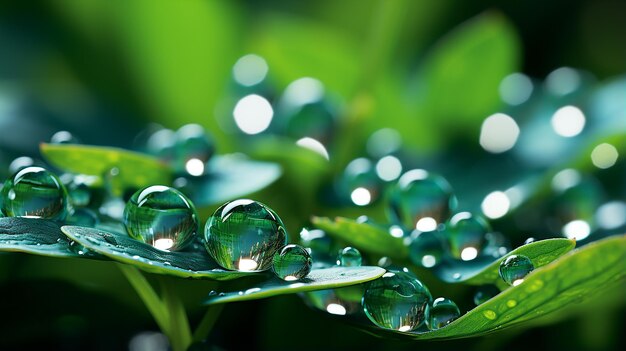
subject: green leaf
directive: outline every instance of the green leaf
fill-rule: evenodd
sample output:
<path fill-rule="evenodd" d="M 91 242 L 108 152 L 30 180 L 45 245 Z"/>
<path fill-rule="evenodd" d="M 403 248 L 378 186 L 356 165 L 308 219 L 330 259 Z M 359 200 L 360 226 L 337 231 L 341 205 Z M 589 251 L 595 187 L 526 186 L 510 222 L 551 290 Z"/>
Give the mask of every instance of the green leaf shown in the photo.
<path fill-rule="evenodd" d="M 622 289 L 626 280 L 626 236 L 622 235 L 605 239 L 589 244 L 531 272 L 519 286 L 511 287 L 465 314 L 447 326 L 437 330 L 428 332 L 399 333 L 414 339 L 451 339 L 482 335 L 561 311 L 565 311 L 568 307 L 593 298 L 599 298 L 615 289 Z"/>
<path fill-rule="evenodd" d="M 98 176 L 102 176 L 113 168 L 119 168 L 119 182 L 125 186 L 140 188 L 155 184 L 170 184 L 172 176 L 171 169 L 157 158 L 147 155 L 118 148 L 67 144 L 50 144 L 42 143 L 40 147 L 42 154 L 49 163 L 65 171 L 74 173 Z"/>
<path fill-rule="evenodd" d="M 89 249 L 116 261 L 132 265 L 147 272 L 158 274 L 170 275 L 187 278 L 225 280 L 235 279 L 252 273 L 229 271 L 222 269 L 208 254 L 203 246 L 195 244 L 185 251 L 177 252 L 168 252 L 159 250 L 149 245 L 133 239 L 128 236 L 92 228 L 73 226 L 64 226 L 60 229 L 69 237 Z"/>
<path fill-rule="evenodd" d="M 356 247 L 360 250 L 374 254 L 382 255 L 394 258 L 404 259 L 408 257 L 408 247 L 403 243 L 403 239 L 394 237 L 384 229 L 365 223 L 358 223 L 354 220 L 337 216 L 333 222 L 331 219 L 323 217 L 312 217 L 311 221 L 317 227 L 327 232 L 327 233 Z"/>
<path fill-rule="evenodd" d="M 499 271 L 500 262 L 509 255 L 523 255 L 529 257 L 534 264 L 535 268 L 543 266 L 549 263 L 575 248 L 576 242 L 573 240 L 561 238 L 550 239 L 537 241 L 521 246 L 513 250 L 501 258 L 494 260 L 490 257 L 480 257 L 474 260 L 466 262 L 457 260 L 445 260 L 439 265 L 434 268 L 435 274 L 444 281 L 450 283 L 462 283 L 476 285 L 492 284 L 500 282 Z"/>
<path fill-rule="evenodd" d="M 85 257 L 70 250 L 68 239 L 62 232 L 58 223 L 50 220 L 33 218 L 4 217 L 0 219 L 0 251 L 18 252 L 55 257 Z"/>
<path fill-rule="evenodd" d="M 279 295 L 335 288 L 354 285 L 376 279 L 384 274 L 385 270 L 379 267 L 369 266 L 362 266 L 360 267 L 337 267 L 318 269 L 313 270 L 303 279 L 299 281 L 289 282 L 284 281 L 276 277 L 269 281 L 265 282 L 258 286 L 242 291 L 236 291 L 225 293 L 213 293 L 203 302 L 208 305 L 265 298 Z"/>
<path fill-rule="evenodd" d="M 460 26 L 441 40 L 427 56 L 418 72 L 417 106 L 423 106 L 423 118 L 428 118 L 439 123 L 448 136 L 451 128 L 464 133 L 478 130 L 484 118 L 495 111 L 501 104 L 498 93 L 498 86 L 503 78 L 518 69 L 519 53 L 519 41 L 512 25 L 502 16 L 497 13 L 486 13 Z"/>
<path fill-rule="evenodd" d="M 279 178 L 282 173 L 280 166 L 274 163 L 253 161 L 246 158 L 245 156 L 237 154 L 216 156 L 208 162 L 207 169 L 207 175 L 199 178 L 189 178 L 191 192 L 188 194 L 194 203 L 199 207 L 218 203 L 244 196 L 262 189 L 269 185 Z"/>

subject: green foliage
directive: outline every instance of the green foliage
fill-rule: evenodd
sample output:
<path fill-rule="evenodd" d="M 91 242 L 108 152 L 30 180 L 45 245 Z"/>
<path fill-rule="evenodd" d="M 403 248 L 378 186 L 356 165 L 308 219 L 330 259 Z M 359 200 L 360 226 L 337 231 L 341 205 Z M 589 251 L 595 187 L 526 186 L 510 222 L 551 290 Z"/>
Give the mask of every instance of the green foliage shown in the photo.
<path fill-rule="evenodd" d="M 5 217 L 0 219 L 0 251 L 13 252 L 22 252 L 32 254 L 55 257 L 81 257 L 78 254 L 70 250 L 69 242 L 65 236 L 61 231 L 61 226 L 56 222 L 49 220 L 42 219 Z"/>
<path fill-rule="evenodd" d="M 224 293 L 213 292 L 204 303 L 208 305 L 258 299 L 280 295 L 298 293 L 319 290 L 337 288 L 363 283 L 378 278 L 384 274 L 385 270 L 379 267 L 371 266 L 362 266 L 358 267 L 338 267 L 314 269 L 303 279 L 298 281 L 287 282 L 275 277 L 267 281 L 262 284 L 243 291 L 235 291 Z"/>

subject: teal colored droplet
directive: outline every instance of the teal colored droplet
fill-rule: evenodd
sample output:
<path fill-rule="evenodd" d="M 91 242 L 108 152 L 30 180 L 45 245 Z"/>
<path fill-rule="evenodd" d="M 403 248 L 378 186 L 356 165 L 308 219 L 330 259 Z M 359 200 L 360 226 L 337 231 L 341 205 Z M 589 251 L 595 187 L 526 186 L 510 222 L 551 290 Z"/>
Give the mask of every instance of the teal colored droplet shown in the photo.
<path fill-rule="evenodd" d="M 409 257 L 414 264 L 428 268 L 434 267 L 441 262 L 444 257 L 445 253 L 440 233 L 436 231 L 428 232 L 424 232 L 414 231 L 415 235 L 411 234 L 412 240 L 409 249 Z"/>
<path fill-rule="evenodd" d="M 479 256 L 487 243 L 486 234 L 491 230 L 487 221 L 480 216 L 472 214 L 468 212 L 460 212 L 453 216 L 446 224 L 445 233 L 449 247 L 450 254 L 455 258 L 465 261 L 469 261 L 474 259 Z"/>
<path fill-rule="evenodd" d="M 432 231 L 436 229 L 438 225 L 446 220 L 457 205 L 457 201 L 448 182 L 442 177 L 420 169 L 413 169 L 403 174 L 395 185 L 391 189 L 388 196 L 388 216 L 391 221 L 402 225 L 407 228 L 416 229 L 423 231 Z"/>
<path fill-rule="evenodd" d="M 330 236 L 327 235 L 323 230 L 317 229 L 311 229 L 303 228 L 300 233 L 300 243 L 309 251 L 312 258 L 314 267 L 330 266 L 335 264 L 337 248 L 335 243 Z"/>
<path fill-rule="evenodd" d="M 89 186 L 95 182 L 95 177 L 91 177 L 82 175 L 73 175 L 67 173 L 61 176 L 61 179 L 65 185 L 69 195 L 69 199 L 73 207 L 85 207 L 91 204 L 95 192 L 96 191 Z"/>
<path fill-rule="evenodd" d="M 310 273 L 312 266 L 312 258 L 306 249 L 298 245 L 291 244 L 286 246 L 279 252 L 273 256 L 273 271 L 278 277 L 286 281 L 292 281 L 301 279 L 305 277 Z"/>
<path fill-rule="evenodd" d="M 175 132 L 169 129 L 159 129 L 154 132 L 147 138 L 147 142 L 145 148 L 147 153 L 148 153 L 169 162 L 173 161 L 175 157 L 176 145 L 176 140 L 177 140 Z"/>
<path fill-rule="evenodd" d="M 443 297 L 439 297 L 433 301 L 428 311 L 427 325 L 429 329 L 434 330 L 444 327 L 449 324 L 460 316 L 460 311 L 456 304 L 451 300 Z"/>
<path fill-rule="evenodd" d="M 247 199 L 240 199 L 226 203 L 216 210 L 212 216 L 207 220 L 204 233 L 208 252 L 215 259 L 217 263 L 225 269 L 243 271 L 260 271 L 269 269 L 272 264 L 272 258 L 275 253 L 287 244 L 287 236 L 286 229 L 282 221 L 274 211 L 267 206 L 259 202 Z"/>
<path fill-rule="evenodd" d="M 13 217 L 27 217 L 44 218 L 56 220 L 64 220 L 68 214 L 69 208 L 67 197 L 67 191 L 58 177 L 46 169 L 39 167 L 27 167 L 22 169 L 6 180 L 2 189 L 2 210 L 6 216 Z"/>
<path fill-rule="evenodd" d="M 362 258 L 361 254 L 359 250 L 353 247 L 346 247 L 340 251 L 337 260 L 337 264 L 341 266 L 350 267 L 356 267 L 361 266 L 362 262 Z"/>
<path fill-rule="evenodd" d="M 477 306 L 484 303 L 499 294 L 500 290 L 495 286 L 491 285 L 485 285 L 478 288 L 475 293 L 473 299 L 474 302 Z"/>
<path fill-rule="evenodd" d="M 67 131 L 58 131 L 51 137 L 50 142 L 52 144 L 78 144 L 80 143 L 79 139 L 74 136 L 74 135 Z"/>
<path fill-rule="evenodd" d="M 534 266 L 532 262 L 528 257 L 521 255 L 512 255 L 507 257 L 500 263 L 499 272 L 501 278 L 507 283 L 514 286 L 520 284 L 523 280 L 525 276 L 529 273 L 534 270 Z"/>
<path fill-rule="evenodd" d="M 124 209 L 124 223 L 129 235 L 138 240 L 149 244 L 158 249 L 169 251 L 181 250 L 190 243 L 196 235 L 198 228 L 197 214 L 194 206 L 190 200 L 176 189 L 160 185 L 153 185 L 135 192 L 128 201 Z"/>
<path fill-rule="evenodd" d="M 382 328 L 403 331 L 410 331 L 419 327 L 425 322 L 427 310 L 432 297 L 427 287 L 411 274 L 406 272 L 398 271 L 389 271 L 380 278 L 371 282 L 366 290 L 362 300 L 364 311 L 368 318 L 376 325 Z"/>
<path fill-rule="evenodd" d="M 74 210 L 72 214 L 68 216 L 65 222 L 70 225 L 73 225 L 85 227 L 94 227 L 98 224 L 99 220 L 97 214 L 93 211 L 89 209 L 85 208 L 79 208 Z"/>
<path fill-rule="evenodd" d="M 197 176 L 204 174 L 204 169 L 206 164 L 213 155 L 215 151 L 215 146 L 213 141 L 206 132 L 204 128 L 197 124 L 188 124 L 181 127 L 176 133 L 175 155 L 176 159 L 175 166 L 176 171 L 182 173 Z"/>
<path fill-rule="evenodd" d="M 509 239 L 501 233 L 497 232 L 489 232 L 485 234 L 485 239 L 486 241 L 482 251 L 480 254 L 483 256 L 490 256 L 496 258 L 502 257 L 508 253 L 511 249 L 511 245 Z"/>

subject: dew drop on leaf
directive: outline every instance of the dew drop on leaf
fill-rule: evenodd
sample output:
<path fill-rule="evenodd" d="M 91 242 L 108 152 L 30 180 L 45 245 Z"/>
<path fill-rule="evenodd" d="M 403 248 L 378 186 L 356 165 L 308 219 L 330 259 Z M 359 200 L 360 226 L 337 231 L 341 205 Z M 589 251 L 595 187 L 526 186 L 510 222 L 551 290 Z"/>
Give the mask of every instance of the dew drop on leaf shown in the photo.
<path fill-rule="evenodd" d="M 305 277 L 310 273 L 312 266 L 312 260 L 310 255 L 306 249 L 298 245 L 291 244 L 286 246 L 279 252 L 273 256 L 273 271 L 281 280 L 290 281 L 299 280 Z"/>
<path fill-rule="evenodd" d="M 523 280 L 525 276 L 533 270 L 534 270 L 534 266 L 532 262 L 528 257 L 521 255 L 511 255 L 504 259 L 501 263 L 499 268 L 499 272 L 500 276 L 507 284 L 515 286 L 520 284 Z"/>
<path fill-rule="evenodd" d="M 460 311 L 456 304 L 451 300 L 443 297 L 439 297 L 432 302 L 432 304 L 428 310 L 428 316 L 426 320 L 426 323 L 429 329 L 434 330 L 444 327 L 456 319 L 460 316 Z"/>

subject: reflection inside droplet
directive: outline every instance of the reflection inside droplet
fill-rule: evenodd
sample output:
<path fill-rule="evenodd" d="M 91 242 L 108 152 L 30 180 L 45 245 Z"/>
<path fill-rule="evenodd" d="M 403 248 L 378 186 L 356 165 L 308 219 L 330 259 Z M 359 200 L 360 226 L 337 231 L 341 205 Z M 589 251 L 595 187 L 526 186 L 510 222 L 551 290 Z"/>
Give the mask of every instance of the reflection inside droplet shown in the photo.
<path fill-rule="evenodd" d="M 574 220 L 564 225 L 563 229 L 563 233 L 567 238 L 572 239 L 579 241 L 584 239 L 588 237 L 591 231 L 590 225 L 586 221 L 582 220 Z"/>
<path fill-rule="evenodd" d="M 597 167 L 601 169 L 606 169 L 612 167 L 617 161 L 619 154 L 617 150 L 613 145 L 606 143 L 602 143 L 594 148 L 591 154 L 592 163 Z"/>
<path fill-rule="evenodd" d="M 397 179 L 400 175 L 402 171 L 402 165 L 399 159 L 393 156 L 389 155 L 382 158 L 377 162 L 376 167 L 376 173 L 382 180 L 387 181 L 391 181 Z"/>
<path fill-rule="evenodd" d="M 481 208 L 483 212 L 488 218 L 495 219 L 502 217 L 507 214 L 510 208 L 510 201 L 508 197 L 504 192 L 498 191 L 494 191 L 486 196 L 481 205 Z"/>
<path fill-rule="evenodd" d="M 502 113 L 497 113 L 486 118 L 481 127 L 481 129 L 479 141 L 481 146 L 487 151 L 493 153 L 502 153 L 512 148 L 517 141 L 520 133 L 520 129 L 514 119 L 509 116 Z"/>
<path fill-rule="evenodd" d="M 251 259 L 241 258 L 238 265 L 238 270 L 241 271 L 251 271 L 255 270 L 258 266 L 258 264 L 255 260 Z"/>
<path fill-rule="evenodd" d="M 565 137 L 573 137 L 581 133 L 584 128 L 586 120 L 582 111 L 578 108 L 574 106 L 568 105 L 557 110 L 552 117 L 551 124 L 555 132 L 559 135 Z"/>
<path fill-rule="evenodd" d="M 305 137 L 300 139 L 295 143 L 299 146 L 308 149 L 321 155 L 322 156 L 327 160 L 329 160 L 329 154 L 327 150 L 324 145 L 320 142 L 312 138 L 308 137 Z"/>
<path fill-rule="evenodd" d="M 169 238 L 156 239 L 153 246 L 158 249 L 166 251 L 170 249 L 174 244 L 174 243 L 173 239 Z"/>
<path fill-rule="evenodd" d="M 331 303 L 326 306 L 326 308 L 327 312 L 331 314 L 338 315 L 346 315 L 346 308 L 339 304 Z"/>
<path fill-rule="evenodd" d="M 266 76 L 268 72 L 268 66 L 265 60 L 260 56 L 253 54 L 249 54 L 240 58 L 233 67 L 233 78 L 240 84 L 246 86 L 252 86 L 261 82 Z"/>
<path fill-rule="evenodd" d="M 531 95 L 533 90 L 533 84 L 529 77 L 521 73 L 514 73 L 505 77 L 501 82 L 499 86 L 499 91 L 501 99 L 505 102 L 511 105 L 519 105 L 527 101 Z"/>
<path fill-rule="evenodd" d="M 257 134 L 262 132 L 268 128 L 273 117 L 274 111 L 268 100 L 261 96 L 255 94 L 251 94 L 244 97 L 238 101 L 234 109 L 233 114 L 237 126 L 246 134 Z"/>

